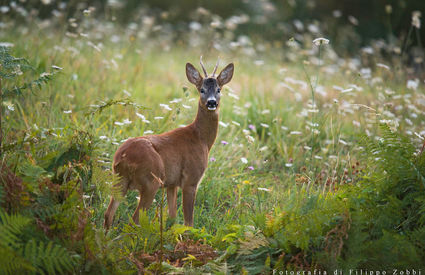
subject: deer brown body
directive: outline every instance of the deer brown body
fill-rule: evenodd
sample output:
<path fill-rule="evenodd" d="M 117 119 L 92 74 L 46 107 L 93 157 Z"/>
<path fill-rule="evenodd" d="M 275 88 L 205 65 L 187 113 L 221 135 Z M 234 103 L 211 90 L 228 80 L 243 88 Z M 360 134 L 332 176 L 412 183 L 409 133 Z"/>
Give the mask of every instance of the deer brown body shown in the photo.
<path fill-rule="evenodd" d="M 219 113 L 220 89 L 232 79 L 234 69 L 233 64 L 227 65 L 218 76 L 214 76 L 217 65 L 211 77 L 208 76 L 201 62 L 205 75 L 204 79 L 190 62 L 186 64 L 186 74 L 190 82 L 196 86 L 200 94 L 197 116 L 190 125 L 158 135 L 153 135 L 134 138 L 129 139 L 119 147 L 114 156 L 113 171 L 121 176 L 120 184 L 124 196 L 128 190 L 138 190 L 140 194 L 140 200 L 132 219 L 138 224 L 140 208 L 148 209 L 152 203 L 156 193 L 162 182 L 167 190 L 167 199 L 170 218 L 175 218 L 177 213 L 177 190 L 181 187 L 183 195 L 183 210 L 185 225 L 193 226 L 193 212 L 197 188 L 207 167 L 209 151 L 214 143 L 218 131 Z M 120 202 L 111 197 L 110 203 L 106 212 L 104 225 L 107 229 L 111 226 L 115 212 Z"/>

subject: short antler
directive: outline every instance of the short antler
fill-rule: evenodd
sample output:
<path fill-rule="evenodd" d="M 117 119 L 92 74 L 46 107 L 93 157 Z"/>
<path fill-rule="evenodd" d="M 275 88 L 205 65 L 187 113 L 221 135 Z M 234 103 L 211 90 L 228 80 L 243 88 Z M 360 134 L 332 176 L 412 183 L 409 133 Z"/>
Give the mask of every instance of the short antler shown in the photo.
<path fill-rule="evenodd" d="M 214 77 L 219 64 L 219 60 L 220 62 L 219 57 L 218 59 L 213 72 L 212 75 L 212 77 Z"/>
<path fill-rule="evenodd" d="M 200 57 L 200 64 L 205 75 L 205 78 L 209 77 L 208 76 L 207 72 L 203 64 L 202 59 L 202 54 Z"/>

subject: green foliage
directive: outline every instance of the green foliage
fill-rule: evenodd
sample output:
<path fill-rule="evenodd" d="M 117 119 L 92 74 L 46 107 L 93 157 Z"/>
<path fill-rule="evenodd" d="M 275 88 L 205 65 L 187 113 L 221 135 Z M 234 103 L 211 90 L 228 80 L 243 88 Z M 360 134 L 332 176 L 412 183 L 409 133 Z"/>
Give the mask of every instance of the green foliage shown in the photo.
<path fill-rule="evenodd" d="M 367 239 L 363 237 L 361 242 L 354 242 L 350 245 L 355 245 L 362 255 L 368 255 L 358 267 L 374 268 L 381 264 L 385 264 L 400 268 L 404 268 L 408 266 L 423 267 L 425 261 L 424 240 L 418 237 L 424 229 L 425 216 L 423 210 L 423 199 L 425 195 L 424 177 L 425 173 L 425 156 L 422 152 L 418 154 L 410 140 L 405 136 L 392 131 L 387 125 L 382 124 L 380 128 L 383 136 L 376 141 L 369 138 L 364 138 L 365 152 L 370 168 L 359 185 L 348 193 L 352 210 L 353 220 L 352 228 L 368 233 Z"/>
<path fill-rule="evenodd" d="M 13 57 L 10 53 L 9 48 L 4 46 L 0 46 L 0 78 L 10 80 L 18 77 L 28 70 L 34 70 L 26 59 Z M 54 76 L 61 68 L 55 67 L 53 68 L 56 69 L 49 73 L 43 73 L 37 78 L 29 81 L 25 81 L 21 86 L 14 84 L 11 89 L 7 87 L 12 85 L 6 85 L 1 94 L 1 100 L 11 98 L 16 96 L 21 95 L 24 90 L 28 89 L 32 91 L 34 87 L 41 88 L 45 84 L 52 80 Z"/>
<path fill-rule="evenodd" d="M 4 46 L 0 46 L 0 66 L 1 64 L 0 71 L 0 77 L 3 79 L 10 79 L 14 78 L 21 73 L 22 73 L 21 69 L 22 69 L 26 70 L 31 68 L 28 61 L 26 59 L 22 58 L 17 58 L 11 55 L 10 52 L 9 48 Z"/>
<path fill-rule="evenodd" d="M 21 215 L 9 215 L 1 211 L 0 212 L 0 261 L 1 271 L 7 274 L 19 273 L 23 272 L 33 274 L 53 274 L 73 271 L 75 262 L 74 259 L 67 250 L 51 241 L 36 241 L 32 239 L 27 240 L 27 234 L 29 233 L 24 230 L 31 225 L 31 219 Z"/>
<path fill-rule="evenodd" d="M 87 115 L 101 114 L 104 110 L 110 107 L 115 105 L 128 106 L 132 106 L 137 109 L 143 109 L 144 107 L 138 104 L 133 102 L 130 98 L 123 98 L 125 99 L 121 99 L 117 100 L 111 99 L 105 102 L 103 101 L 96 105 L 91 105 L 89 110 L 87 111 Z"/>
<path fill-rule="evenodd" d="M 196 113 L 198 93 L 184 85 L 184 64 L 200 54 L 197 48 L 171 43 L 174 38 L 166 36 L 169 27 L 156 20 L 152 29 L 144 25 L 135 31 L 132 24 L 119 36 L 122 43 L 115 43 L 115 32 L 121 32 L 88 16 L 83 18 L 78 17 L 67 27 L 66 40 L 56 29 L 48 36 L 51 27 L 30 33 L 24 38 L 16 37 L 15 30 L 3 32 L 16 46 L 12 50 L 30 57 L 38 63 L 35 70 L 23 59 L 16 58 L 2 48 L 2 78 L 8 102 L 2 105 L 4 142 L 1 159 L 3 171 L 0 187 L 0 203 L 11 199 L 9 187 L 18 194 L 19 202 L 0 210 L 0 273 L 66 273 L 99 274 L 170 273 L 267 274 L 273 270 L 348 269 L 381 269 L 382 265 L 400 268 L 421 267 L 425 261 L 425 215 L 424 176 L 425 157 L 416 150 L 424 119 L 422 89 L 406 88 L 404 74 L 390 70 L 382 71 L 383 65 L 372 68 L 372 79 L 359 77 L 355 60 L 339 58 L 337 63 L 331 47 L 323 48 L 323 60 L 317 60 L 316 48 L 311 49 L 311 32 L 289 42 L 303 39 L 306 46 L 283 47 L 280 40 L 276 49 L 262 41 L 258 44 L 221 27 L 210 37 L 210 21 L 201 22 L 208 33 L 191 31 L 189 41 L 208 41 L 213 37 L 224 46 L 220 56 L 237 66 L 236 78 L 222 92 L 219 135 L 211 153 L 207 171 L 198 190 L 195 208 L 195 228 L 183 227 L 182 195 L 178 194 L 178 215 L 162 232 L 158 220 L 162 193 L 160 189 L 151 208 L 140 214 L 140 224 L 135 225 L 130 216 L 137 205 L 139 193 L 134 190 L 122 197 L 119 177 L 112 172 L 112 157 L 118 146 L 128 138 L 153 133 L 158 134 L 191 122 Z M 64 66 L 64 75 L 33 93 L 19 93 L 49 81 L 57 69 L 34 80 L 26 72 L 42 71 L 48 61 Z M 106 233 L 102 226 L 105 212 L 112 194 L 120 202 L 112 228 Z M 317 71 L 321 81 L 311 94 L 297 60 L 305 60 L 305 72 Z M 388 117 L 400 124 L 396 133 L 384 125 L 378 127 L 372 122 Z M 387 61 L 368 56 L 372 61 L 362 61 L 362 66 Z M 133 33 L 144 37 L 137 43 L 133 42 Z M 206 61 L 216 54 L 213 46 Z M 312 128 L 318 131 L 311 140 Z M 239 46 L 225 49 L 227 44 Z M 73 37 L 77 29 L 81 36 Z M 318 110 L 313 107 L 312 95 Z M 368 133 L 358 138 L 357 133 Z M 164 244 L 161 248 L 161 232 Z"/>

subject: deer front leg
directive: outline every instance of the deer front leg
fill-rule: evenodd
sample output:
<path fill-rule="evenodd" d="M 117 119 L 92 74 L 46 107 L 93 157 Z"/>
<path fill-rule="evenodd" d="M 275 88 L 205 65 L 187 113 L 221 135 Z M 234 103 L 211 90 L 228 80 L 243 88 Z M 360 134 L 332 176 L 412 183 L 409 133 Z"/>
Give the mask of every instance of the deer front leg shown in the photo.
<path fill-rule="evenodd" d="M 194 186 L 185 186 L 183 189 L 183 204 L 184 224 L 187 226 L 193 226 L 193 221 L 194 205 L 196 196 L 196 192 L 197 190 L 196 185 Z"/>
<path fill-rule="evenodd" d="M 175 219 L 177 215 L 177 186 L 169 186 L 171 187 L 167 187 L 167 196 L 168 208 L 169 218 L 171 219 Z"/>

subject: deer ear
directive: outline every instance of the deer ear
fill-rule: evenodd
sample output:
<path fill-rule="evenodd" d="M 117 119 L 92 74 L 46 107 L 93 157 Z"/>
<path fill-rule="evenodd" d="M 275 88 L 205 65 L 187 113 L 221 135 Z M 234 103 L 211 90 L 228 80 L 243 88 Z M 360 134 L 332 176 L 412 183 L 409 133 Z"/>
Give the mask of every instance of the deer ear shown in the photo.
<path fill-rule="evenodd" d="M 222 70 L 217 78 L 217 80 L 220 86 L 222 86 L 228 83 L 232 78 L 234 70 L 234 66 L 233 63 L 230 63 Z"/>
<path fill-rule="evenodd" d="M 189 81 L 193 84 L 197 86 L 197 87 L 201 85 L 202 81 L 202 78 L 199 72 L 191 63 L 187 63 L 186 66 L 186 75 Z"/>

